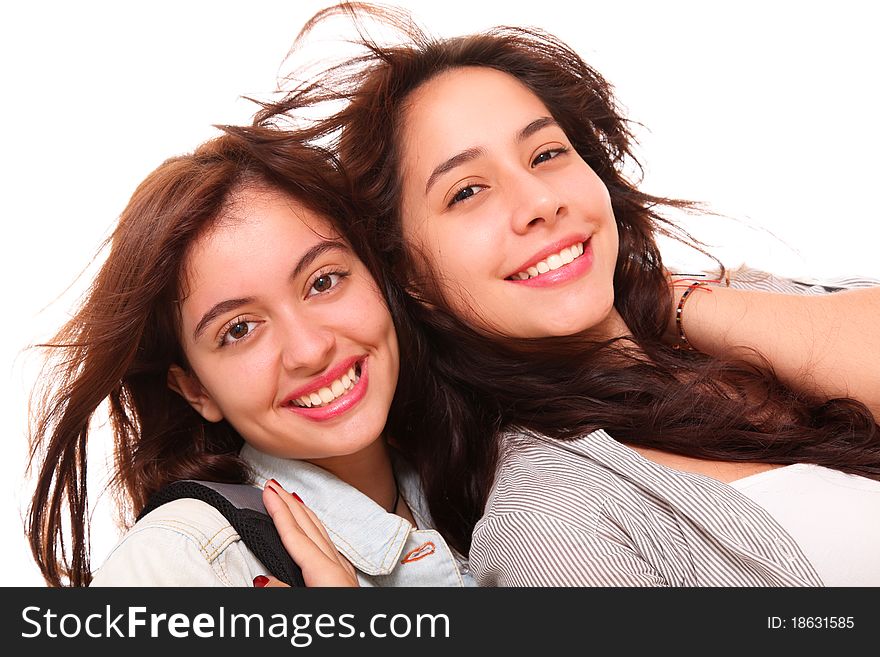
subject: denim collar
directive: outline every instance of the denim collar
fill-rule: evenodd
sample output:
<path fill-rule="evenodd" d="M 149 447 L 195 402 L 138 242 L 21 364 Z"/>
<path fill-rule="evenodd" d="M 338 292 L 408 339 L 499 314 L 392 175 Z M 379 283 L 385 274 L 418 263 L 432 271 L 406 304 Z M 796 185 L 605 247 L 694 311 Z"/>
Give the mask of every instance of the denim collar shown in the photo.
<path fill-rule="evenodd" d="M 399 562 L 404 546 L 413 527 L 408 521 L 397 515 L 389 513 L 367 496 L 322 468 L 305 461 L 281 458 L 261 452 L 246 444 L 239 453 L 253 471 L 257 485 L 262 486 L 267 479 L 274 478 L 288 491 L 296 492 L 304 502 L 321 520 L 338 549 L 356 568 L 369 575 L 385 575 L 390 573 Z M 421 529 L 431 526 L 415 473 L 399 458 L 394 458 L 394 466 L 401 492 Z"/>

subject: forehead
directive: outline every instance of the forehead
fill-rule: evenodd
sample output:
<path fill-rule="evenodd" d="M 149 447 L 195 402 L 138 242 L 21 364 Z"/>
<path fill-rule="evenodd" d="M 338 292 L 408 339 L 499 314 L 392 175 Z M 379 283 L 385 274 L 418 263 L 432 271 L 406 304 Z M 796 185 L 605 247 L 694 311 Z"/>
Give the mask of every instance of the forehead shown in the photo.
<path fill-rule="evenodd" d="M 305 207 L 300 201 L 277 190 L 250 187 L 235 192 L 215 222 L 193 242 L 185 258 L 182 285 L 183 293 L 208 284 L 229 285 L 234 281 L 252 278 L 259 279 L 260 273 L 275 267 L 288 267 L 315 243 L 325 239 L 337 239 L 338 232 L 329 220 Z"/>
<path fill-rule="evenodd" d="M 441 163 L 458 154 L 475 149 L 487 152 L 499 152 L 515 142 L 517 134 L 536 119 L 552 116 L 543 101 L 517 78 L 507 73 L 487 67 L 462 67 L 447 71 L 426 82 L 412 93 L 403 111 L 401 136 L 400 171 L 404 186 L 404 202 L 429 179 L 432 171 Z"/>
<path fill-rule="evenodd" d="M 507 128 L 509 124 L 517 125 L 518 130 L 539 116 L 550 116 L 550 112 L 539 97 L 515 77 L 507 73 L 489 67 L 462 67 L 443 72 L 417 88 L 410 96 L 404 110 L 404 129 L 411 138 L 418 132 L 418 140 L 435 136 L 443 140 L 477 139 L 489 126 L 496 128 Z"/>
<path fill-rule="evenodd" d="M 272 245 L 271 237 L 275 236 L 277 240 L 287 240 L 286 247 L 298 250 L 301 241 L 310 243 L 322 239 L 330 239 L 339 237 L 339 232 L 329 219 L 309 209 L 298 199 L 278 190 L 259 187 L 250 187 L 239 190 L 232 194 L 226 206 L 211 228 L 196 240 L 195 250 L 204 249 L 209 243 L 237 245 L 244 249 L 255 237 L 264 247 Z"/>

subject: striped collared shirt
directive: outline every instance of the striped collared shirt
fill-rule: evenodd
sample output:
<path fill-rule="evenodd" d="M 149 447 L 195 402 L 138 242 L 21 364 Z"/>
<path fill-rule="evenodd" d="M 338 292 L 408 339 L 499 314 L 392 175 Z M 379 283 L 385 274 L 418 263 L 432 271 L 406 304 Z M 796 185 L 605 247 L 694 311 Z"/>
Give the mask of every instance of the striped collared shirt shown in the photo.
<path fill-rule="evenodd" d="M 822 586 L 822 581 L 796 543 L 767 512 L 731 487 L 706 476 L 673 470 L 645 458 L 600 430 L 570 442 L 511 434 L 483 517 L 475 528 L 470 556 L 472 569 L 480 586 Z"/>

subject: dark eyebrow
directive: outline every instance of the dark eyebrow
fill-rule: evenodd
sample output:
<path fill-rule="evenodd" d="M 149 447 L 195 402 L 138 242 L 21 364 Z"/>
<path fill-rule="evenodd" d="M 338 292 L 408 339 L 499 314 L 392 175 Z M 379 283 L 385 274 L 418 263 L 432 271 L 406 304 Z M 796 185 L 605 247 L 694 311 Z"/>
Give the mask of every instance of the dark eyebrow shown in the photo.
<path fill-rule="evenodd" d="M 473 160 L 479 156 L 485 154 L 485 150 L 478 147 L 474 147 L 465 150 L 451 157 L 443 162 L 434 169 L 427 181 L 425 191 L 426 194 L 439 177 L 456 167 Z M 521 130 L 517 134 L 515 138 L 518 143 L 523 141 L 535 133 L 549 126 L 558 126 L 557 121 L 551 117 L 541 117 L 531 122 Z"/>
<path fill-rule="evenodd" d="M 348 250 L 347 244 L 341 240 L 325 239 L 311 247 L 299 260 L 289 276 L 291 280 L 296 278 L 311 264 L 325 252 L 333 250 Z M 254 297 L 241 298 L 225 300 L 216 304 L 202 316 L 195 329 L 193 335 L 194 341 L 198 340 L 205 328 L 213 322 L 217 317 L 254 301 Z"/>
<path fill-rule="evenodd" d="M 427 194 L 432 186 L 440 176 L 455 168 L 476 158 L 485 153 L 484 149 L 480 148 L 469 148 L 451 157 L 436 167 L 429 177 L 426 184 L 425 193 Z"/>
<path fill-rule="evenodd" d="M 195 329 L 193 335 L 194 342 L 198 340 L 205 328 L 219 316 L 236 309 L 253 301 L 253 297 L 245 297 L 247 298 L 232 299 L 223 301 L 216 304 L 202 316 Z"/>
<path fill-rule="evenodd" d="M 517 134 L 516 139 L 518 143 L 523 141 L 537 132 L 549 126 L 554 126 L 558 127 L 558 122 L 551 117 L 541 117 L 531 122 L 526 126 Z"/>
<path fill-rule="evenodd" d="M 325 252 L 333 250 L 339 250 L 350 251 L 348 246 L 342 239 L 325 239 L 310 248 L 300 259 L 290 275 L 290 279 L 293 279 L 300 275 L 303 271 Z"/>

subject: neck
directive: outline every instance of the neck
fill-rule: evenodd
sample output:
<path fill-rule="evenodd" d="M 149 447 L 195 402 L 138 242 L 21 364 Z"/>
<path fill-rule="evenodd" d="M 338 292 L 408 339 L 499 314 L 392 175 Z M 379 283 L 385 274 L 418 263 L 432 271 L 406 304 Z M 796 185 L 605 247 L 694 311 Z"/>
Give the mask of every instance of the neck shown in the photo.
<path fill-rule="evenodd" d="M 369 446 L 354 454 L 318 459 L 309 459 L 310 462 L 328 471 L 369 497 L 384 509 L 393 512 L 392 506 L 396 495 L 396 485 L 388 446 L 384 438 L 380 438 Z"/>

